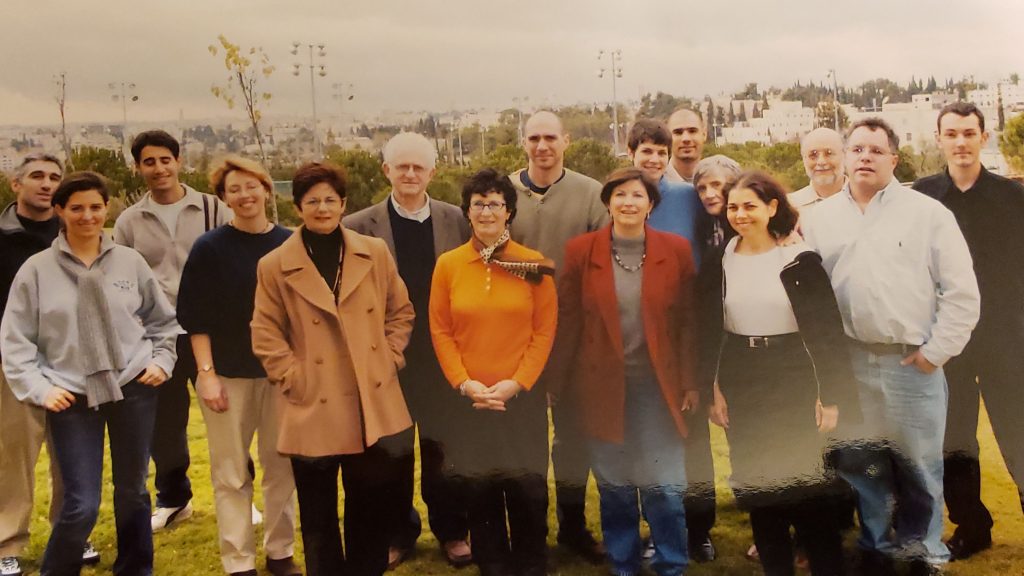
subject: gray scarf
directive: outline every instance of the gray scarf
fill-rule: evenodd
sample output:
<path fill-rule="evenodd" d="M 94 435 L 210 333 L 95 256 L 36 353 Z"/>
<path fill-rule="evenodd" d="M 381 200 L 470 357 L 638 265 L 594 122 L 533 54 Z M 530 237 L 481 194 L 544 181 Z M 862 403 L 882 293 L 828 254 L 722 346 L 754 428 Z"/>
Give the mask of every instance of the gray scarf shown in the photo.
<path fill-rule="evenodd" d="M 98 408 L 101 404 L 123 400 L 123 395 L 117 379 L 126 365 L 111 319 L 109 304 L 104 292 L 105 275 L 99 265 L 104 245 L 109 241 L 105 236 L 101 242 L 101 254 L 89 269 L 65 250 L 58 250 L 58 262 L 61 267 L 77 285 L 78 308 L 77 312 L 79 356 L 85 376 L 85 386 L 89 408 Z M 58 240 L 63 246 L 68 245 L 62 233 Z"/>

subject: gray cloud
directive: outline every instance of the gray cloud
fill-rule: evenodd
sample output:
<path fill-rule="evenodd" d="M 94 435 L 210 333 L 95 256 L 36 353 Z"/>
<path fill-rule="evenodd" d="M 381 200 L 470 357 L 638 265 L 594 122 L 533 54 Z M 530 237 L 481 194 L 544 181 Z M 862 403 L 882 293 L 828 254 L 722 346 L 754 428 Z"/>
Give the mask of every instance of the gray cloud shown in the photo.
<path fill-rule="evenodd" d="M 135 81 L 140 101 L 129 108 L 129 119 L 148 120 L 232 115 L 209 91 L 210 84 L 224 82 L 226 72 L 206 50 L 221 32 L 237 44 L 264 46 L 278 70 L 264 86 L 275 95 L 268 115 L 305 115 L 309 108 L 308 76 L 292 77 L 291 41 L 326 42 L 328 77 L 318 80 L 318 106 L 329 113 L 338 111 L 329 86 L 335 82 L 354 83 L 356 99 L 345 105 L 363 114 L 385 109 L 439 109 L 510 104 L 514 96 L 528 96 L 534 105 L 610 100 L 610 82 L 596 78 L 598 48 L 622 48 L 624 76 L 619 85 L 620 98 L 636 98 L 641 90 L 700 96 L 741 89 L 746 81 L 785 87 L 795 80 L 824 82 L 827 69 L 835 68 L 842 83 L 854 84 L 883 75 L 905 83 L 912 76 L 958 77 L 970 73 L 985 81 L 1019 69 L 1016 25 L 1024 19 L 1024 3 L 980 0 L 961 10 L 923 0 L 840 3 L 804 0 L 709 2 L 662 0 L 570 2 L 555 0 L 334 2 L 329 0 L 304 0 L 285 7 L 275 0 L 156 3 L 122 0 L 95 3 L 4 0 L 0 53 L 7 55 L 0 87 L 0 125 L 56 122 L 52 77 L 65 70 L 69 80 L 69 116 L 72 121 L 120 121 L 120 106 L 110 100 L 109 81 Z"/>

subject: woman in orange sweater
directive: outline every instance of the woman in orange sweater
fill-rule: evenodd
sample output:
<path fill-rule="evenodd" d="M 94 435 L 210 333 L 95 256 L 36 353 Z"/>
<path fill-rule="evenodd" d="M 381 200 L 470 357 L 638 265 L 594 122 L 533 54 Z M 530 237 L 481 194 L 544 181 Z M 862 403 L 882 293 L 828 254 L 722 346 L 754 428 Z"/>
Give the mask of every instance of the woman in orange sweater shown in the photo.
<path fill-rule="evenodd" d="M 508 179 L 490 168 L 471 176 L 462 192 L 462 207 L 472 226 L 472 240 L 438 258 L 433 277 L 429 307 L 431 334 L 440 365 L 452 387 L 469 400 L 455 425 L 462 429 L 451 437 L 462 439 L 450 451 L 456 474 L 465 480 L 469 498 L 469 518 L 473 555 L 483 576 L 546 575 L 547 495 L 546 475 L 548 459 L 546 397 L 539 391 L 531 391 L 546 363 L 553 341 L 557 319 L 556 289 L 552 279 L 553 265 L 539 253 L 509 240 L 508 226 L 516 213 L 516 193 Z M 506 530 L 506 506 L 511 537 Z"/>

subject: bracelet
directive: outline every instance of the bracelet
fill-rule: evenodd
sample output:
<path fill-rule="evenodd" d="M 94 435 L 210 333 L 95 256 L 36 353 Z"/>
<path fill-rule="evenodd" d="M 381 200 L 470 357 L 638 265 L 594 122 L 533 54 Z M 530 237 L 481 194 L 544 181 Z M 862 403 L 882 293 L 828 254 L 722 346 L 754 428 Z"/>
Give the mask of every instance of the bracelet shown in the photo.
<path fill-rule="evenodd" d="M 469 380 L 467 380 L 460 384 L 460 385 L 458 389 L 461 396 L 465 396 L 467 395 L 466 388 L 467 383 L 468 384 Z"/>

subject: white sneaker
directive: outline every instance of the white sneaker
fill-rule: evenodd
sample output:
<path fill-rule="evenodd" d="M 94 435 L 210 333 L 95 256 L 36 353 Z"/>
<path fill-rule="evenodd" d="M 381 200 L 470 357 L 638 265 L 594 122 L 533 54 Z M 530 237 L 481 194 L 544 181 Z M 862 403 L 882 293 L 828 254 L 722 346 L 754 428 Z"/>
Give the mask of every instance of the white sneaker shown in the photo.
<path fill-rule="evenodd" d="M 0 576 L 22 576 L 23 573 L 18 558 L 12 556 L 10 557 L 6 557 L 0 558 Z"/>
<path fill-rule="evenodd" d="M 83 565 L 94 565 L 100 563 L 100 555 L 91 542 L 87 541 L 83 550 L 82 561 Z"/>
<path fill-rule="evenodd" d="M 260 525 L 263 521 L 263 515 L 255 505 L 256 504 L 252 504 L 251 513 L 251 522 L 253 526 Z"/>
<path fill-rule="evenodd" d="M 156 507 L 151 518 L 151 525 L 153 532 L 157 532 L 186 520 L 192 516 L 193 512 L 192 502 L 188 502 L 187 504 L 181 507 L 174 507 L 170 508 Z"/>

